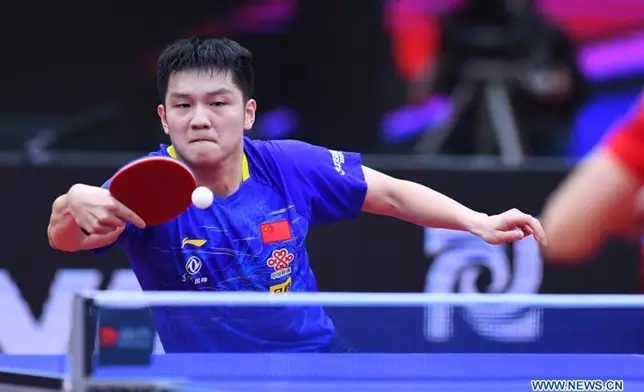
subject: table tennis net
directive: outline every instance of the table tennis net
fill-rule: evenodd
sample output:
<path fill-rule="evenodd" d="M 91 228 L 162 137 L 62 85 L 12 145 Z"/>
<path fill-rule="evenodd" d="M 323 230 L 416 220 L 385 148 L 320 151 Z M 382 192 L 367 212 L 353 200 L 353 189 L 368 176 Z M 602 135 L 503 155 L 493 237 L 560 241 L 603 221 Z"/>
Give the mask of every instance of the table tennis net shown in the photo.
<path fill-rule="evenodd" d="M 148 309 L 147 317 L 152 319 L 155 329 L 154 353 L 159 354 L 166 352 L 281 352 L 285 351 L 322 352 L 341 350 L 345 347 L 363 353 L 486 352 L 534 352 L 575 353 L 587 346 L 587 352 L 642 352 L 644 342 L 623 339 L 625 335 L 644 327 L 644 299 L 639 296 L 572 295 L 512 295 L 397 293 L 290 293 L 286 294 L 190 292 L 96 292 L 91 295 L 92 304 L 103 315 L 96 321 L 100 327 L 106 327 L 104 321 L 113 314 L 137 313 L 137 309 Z M 328 350 L 319 347 L 326 338 L 310 339 L 310 334 L 330 334 L 332 329 L 339 345 Z M 97 335 L 105 341 L 116 338 L 114 331 L 104 328 Z M 251 343 L 236 345 L 237 336 Z M 596 346 L 574 342 L 599 341 Z M 293 343 L 303 335 L 300 348 Z M 317 328 L 321 323 L 326 328 Z"/>
<path fill-rule="evenodd" d="M 644 329 L 644 298 L 640 296 L 474 294 L 380 293 L 262 293 L 93 291 L 76 295 L 74 306 L 73 330 L 70 336 L 70 357 L 39 359 L 39 378 L 52 374 L 83 385 L 96 380 L 103 382 L 118 380 L 121 384 L 135 380 L 165 380 L 172 383 L 190 383 L 192 389 L 175 390 L 215 390 L 214 386 L 247 383 L 249 379 L 272 382 L 354 380 L 377 382 L 381 377 L 402 381 L 424 380 L 428 377 L 459 378 L 456 361 L 451 371 L 448 357 L 442 357 L 439 368 L 434 355 L 508 353 L 641 353 L 644 347 L 640 332 Z M 341 341 L 340 352 L 321 350 L 315 338 L 298 348 L 290 331 L 303 327 L 302 313 L 327 315 L 337 336 Z M 254 346 L 237 346 L 225 338 L 231 329 L 252 339 L 254 332 L 261 335 Z M 518 371 L 515 377 L 535 377 L 533 366 Z M 470 371 L 465 378 L 492 377 L 491 373 L 486 375 Z M 347 347 L 351 355 L 331 355 L 343 353 Z M 328 323 L 318 317 L 313 323 Z M 303 351 L 290 354 L 283 351 Z"/>

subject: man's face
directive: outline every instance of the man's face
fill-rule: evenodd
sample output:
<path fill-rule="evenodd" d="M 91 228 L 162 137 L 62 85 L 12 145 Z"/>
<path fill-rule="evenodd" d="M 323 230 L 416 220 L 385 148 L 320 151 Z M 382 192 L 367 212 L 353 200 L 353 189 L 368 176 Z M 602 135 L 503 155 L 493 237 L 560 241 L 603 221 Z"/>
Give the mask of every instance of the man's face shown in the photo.
<path fill-rule="evenodd" d="M 245 103 L 240 89 L 234 84 L 231 73 L 205 70 L 186 70 L 174 73 L 170 76 L 164 105 L 159 105 L 158 111 L 164 131 L 170 138 L 180 158 L 193 167 L 207 167 L 219 164 L 232 153 L 240 149 L 244 131 L 251 129 L 255 118 L 256 103 L 253 99 Z"/>

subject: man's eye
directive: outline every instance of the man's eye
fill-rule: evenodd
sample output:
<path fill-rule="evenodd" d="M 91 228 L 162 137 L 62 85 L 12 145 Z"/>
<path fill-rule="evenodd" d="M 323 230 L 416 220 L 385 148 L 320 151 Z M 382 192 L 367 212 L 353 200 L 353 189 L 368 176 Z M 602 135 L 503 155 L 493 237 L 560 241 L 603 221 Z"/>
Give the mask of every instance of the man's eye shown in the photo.
<path fill-rule="evenodd" d="M 217 107 L 226 105 L 226 103 L 224 102 L 215 102 L 211 105 L 217 106 Z"/>
<path fill-rule="evenodd" d="M 175 107 L 180 108 L 189 108 L 190 106 L 191 105 L 184 103 L 180 103 L 182 104 L 176 104 Z"/>

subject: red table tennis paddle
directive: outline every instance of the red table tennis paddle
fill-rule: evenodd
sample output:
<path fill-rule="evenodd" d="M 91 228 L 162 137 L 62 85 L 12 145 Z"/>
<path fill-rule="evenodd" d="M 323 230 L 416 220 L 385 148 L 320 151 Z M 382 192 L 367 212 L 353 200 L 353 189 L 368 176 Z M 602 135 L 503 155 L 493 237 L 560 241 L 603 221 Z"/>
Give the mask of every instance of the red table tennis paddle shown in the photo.
<path fill-rule="evenodd" d="M 144 220 L 147 226 L 159 225 L 177 217 L 184 212 L 191 204 L 192 192 L 197 188 L 197 182 L 195 177 L 187 167 L 179 161 L 171 158 L 161 157 L 150 157 L 135 161 L 125 166 L 115 174 L 109 187 L 109 191 L 113 197 L 137 214 Z"/>

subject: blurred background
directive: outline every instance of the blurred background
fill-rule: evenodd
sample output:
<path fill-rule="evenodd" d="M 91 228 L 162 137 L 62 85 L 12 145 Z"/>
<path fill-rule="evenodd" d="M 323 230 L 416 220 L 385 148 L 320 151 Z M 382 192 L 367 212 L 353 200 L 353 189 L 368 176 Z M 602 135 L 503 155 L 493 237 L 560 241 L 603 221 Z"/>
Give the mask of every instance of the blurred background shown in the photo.
<path fill-rule="evenodd" d="M 72 0 L 38 4 L 15 2 L 3 8 L 0 74 L 0 178 L 7 186 L 2 193 L 5 223 L 1 229 L 4 255 L 0 269 L 0 350 L 10 353 L 58 353 L 66 350 L 73 293 L 83 289 L 139 289 L 120 249 L 100 258 L 87 253 L 69 254 L 50 250 L 45 232 L 53 200 L 75 183 L 102 184 L 121 164 L 156 149 L 157 144 L 167 142 L 156 115 L 155 56 L 172 40 L 195 34 L 230 36 L 254 52 L 259 120 L 249 136 L 264 139 L 294 138 L 336 149 L 364 152 L 366 164 L 391 175 L 423 183 L 490 215 L 514 207 L 538 216 L 547 198 L 578 161 L 597 145 L 633 104 L 644 82 L 644 2 L 629 0 L 348 0 L 235 0 L 195 1 L 183 4 L 157 1 L 152 8 L 120 2 L 84 2 Z M 387 218 L 363 216 L 356 220 L 310 230 L 309 251 L 321 290 L 390 292 L 639 293 L 643 283 L 638 240 L 612 238 L 594 258 L 564 265 L 543 260 L 532 238 L 507 247 L 489 247 L 468 234 L 419 228 Z M 472 309 L 456 313 L 438 308 L 411 315 L 412 322 L 391 324 L 406 338 L 381 349 L 415 351 L 642 352 L 644 316 L 631 308 L 599 316 L 591 310 L 551 312 L 521 309 L 500 309 L 491 314 Z M 362 333 L 356 317 L 344 326 L 347 335 L 376 342 L 380 337 Z M 573 329 L 570 321 L 596 329 Z"/>

